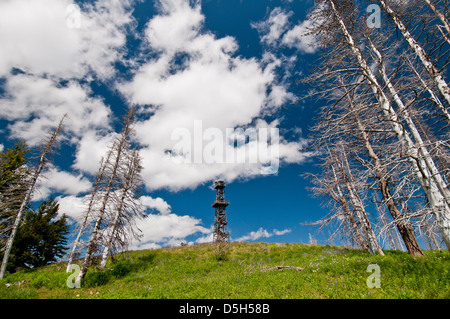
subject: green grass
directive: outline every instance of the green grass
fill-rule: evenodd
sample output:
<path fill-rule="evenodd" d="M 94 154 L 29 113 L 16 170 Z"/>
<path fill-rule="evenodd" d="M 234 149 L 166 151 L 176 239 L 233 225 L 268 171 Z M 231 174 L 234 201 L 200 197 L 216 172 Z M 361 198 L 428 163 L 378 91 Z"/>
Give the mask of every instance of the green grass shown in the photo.
<path fill-rule="evenodd" d="M 359 250 L 336 246 L 292 244 L 246 243 L 231 243 L 225 256 L 218 258 L 213 245 L 207 244 L 194 246 L 135 251 L 116 256 L 116 262 L 109 261 L 105 269 L 91 268 L 82 282 L 81 289 L 69 289 L 65 283 L 69 274 L 65 272 L 66 264 L 58 263 L 30 271 L 23 271 L 8 275 L 0 283 L 0 298 L 216 298 L 446 298 L 450 298 L 450 255 L 448 251 L 426 251 L 423 258 L 413 258 L 405 252 L 393 251 L 386 251 L 386 256 L 370 255 Z M 376 264 L 380 266 L 381 276 L 381 288 L 368 288 L 366 283 L 367 277 L 372 274 L 366 271 L 369 264 Z M 279 265 L 303 267 L 303 272 L 290 269 L 270 271 L 263 271 Z M 24 284 L 5 287 L 5 283 L 18 282 L 25 279 L 29 280 Z"/>

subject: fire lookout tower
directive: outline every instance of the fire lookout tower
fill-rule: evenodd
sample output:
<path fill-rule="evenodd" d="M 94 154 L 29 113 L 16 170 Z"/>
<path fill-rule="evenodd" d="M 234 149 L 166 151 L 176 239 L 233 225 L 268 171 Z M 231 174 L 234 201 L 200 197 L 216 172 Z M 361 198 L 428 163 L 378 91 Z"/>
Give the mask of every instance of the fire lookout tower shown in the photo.
<path fill-rule="evenodd" d="M 226 211 L 226 207 L 229 205 L 229 201 L 225 201 L 224 189 L 226 185 L 224 181 L 214 181 L 214 189 L 216 189 L 216 200 L 213 202 L 212 207 L 215 208 L 214 232 L 213 237 L 213 243 L 225 243 L 229 241 L 228 227 Z"/>

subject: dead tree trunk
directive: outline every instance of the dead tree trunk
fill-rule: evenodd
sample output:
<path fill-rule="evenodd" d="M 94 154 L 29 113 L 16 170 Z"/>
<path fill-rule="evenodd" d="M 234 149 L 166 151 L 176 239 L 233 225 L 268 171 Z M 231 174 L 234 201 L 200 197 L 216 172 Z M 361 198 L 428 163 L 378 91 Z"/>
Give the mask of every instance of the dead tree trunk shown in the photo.
<path fill-rule="evenodd" d="M 117 177 L 117 173 L 122 155 L 127 142 L 128 137 L 130 133 L 132 123 L 132 119 L 134 112 L 134 107 L 129 112 L 125 121 L 125 124 L 120 137 L 119 140 L 114 142 L 111 148 L 114 152 L 115 157 L 111 167 L 108 167 L 112 164 L 105 162 L 106 168 L 105 177 L 107 177 L 107 183 L 104 195 L 103 196 L 97 219 L 87 247 L 86 255 L 79 274 L 76 280 L 79 283 L 84 278 L 91 263 L 95 251 L 99 244 L 99 240 L 100 228 L 105 218 L 106 206 L 110 195 L 113 190 L 114 183 Z"/>
<path fill-rule="evenodd" d="M 443 24 L 444 28 L 445 28 L 446 32 L 443 31 L 440 25 L 438 27 L 443 36 L 446 41 L 450 44 L 450 23 L 444 14 L 443 14 L 439 11 L 434 3 L 430 0 L 424 0 L 440 20 Z"/>
<path fill-rule="evenodd" d="M 349 206 L 341 189 L 340 185 L 341 181 L 338 178 L 334 167 L 332 163 L 331 167 L 336 184 L 337 196 L 335 196 L 335 197 L 339 204 L 343 207 L 345 216 L 348 218 L 351 224 L 353 230 L 360 244 L 360 245 L 364 251 L 369 251 L 369 247 L 367 243 L 362 235 L 357 223 Z"/>
<path fill-rule="evenodd" d="M 435 66 L 430 60 L 427 55 L 425 51 L 409 32 L 406 27 L 400 19 L 397 13 L 392 10 L 385 0 L 379 0 L 380 4 L 386 12 L 391 18 L 394 22 L 397 28 L 401 33 L 411 48 L 416 54 L 421 61 L 424 67 L 428 72 L 431 78 L 433 79 L 439 90 L 446 100 L 449 105 L 450 103 L 450 90 L 446 82 L 441 74 Z"/>
<path fill-rule="evenodd" d="M 345 184 L 347 188 L 349 196 L 359 220 L 361 224 L 361 228 L 367 243 L 369 247 L 369 251 L 373 254 L 377 252 L 384 257 L 384 253 L 381 248 L 372 227 L 370 222 L 362 200 L 359 195 L 350 168 L 345 150 L 341 146 L 340 155 L 342 163 L 341 168 L 343 176 L 345 176 Z"/>
<path fill-rule="evenodd" d="M 447 124 L 450 124 L 450 113 L 440 100 L 438 96 L 435 93 L 430 87 L 430 86 L 423 78 L 414 66 L 412 62 L 410 61 L 408 57 L 406 57 L 409 66 L 413 72 L 414 72 L 421 83 L 424 89 L 426 89 L 435 105 L 436 105 L 446 119 L 447 120 Z"/>
<path fill-rule="evenodd" d="M 67 267 L 66 272 L 70 272 L 70 267 L 72 263 L 78 246 L 82 235 L 88 223 L 89 218 L 91 218 L 92 212 L 98 196 L 98 192 L 100 188 L 100 185 L 103 179 L 105 168 L 103 160 L 100 163 L 100 167 L 98 173 L 96 174 L 94 187 L 90 195 L 88 207 L 84 215 L 76 238 L 74 242 L 73 247 L 70 254 Z M 109 162 L 112 152 L 113 151 L 109 150 L 105 162 Z"/>
<path fill-rule="evenodd" d="M 114 217 L 110 226 L 110 231 L 107 237 L 100 267 L 105 267 L 109 252 L 112 250 L 114 241 L 118 241 L 123 245 L 127 245 L 127 240 L 125 239 L 126 233 L 123 228 L 133 223 L 133 219 L 143 217 L 143 213 L 136 194 L 137 190 L 142 185 L 142 181 L 140 174 L 142 168 L 140 162 L 139 153 L 137 149 L 134 149 L 129 157 L 126 167 L 126 171 L 122 179 L 122 187 L 118 191 L 120 195 L 113 205 L 115 209 Z M 130 230 L 131 234 L 136 237 L 137 237 L 131 228 Z"/>
<path fill-rule="evenodd" d="M 408 251 L 412 256 L 417 257 L 423 256 L 423 253 L 418 243 L 410 222 L 406 220 L 400 219 L 402 217 L 402 213 L 398 208 L 391 194 L 391 192 L 387 178 L 387 173 L 380 159 L 374 150 L 367 134 L 364 126 L 357 113 L 354 113 L 354 118 L 366 149 L 369 156 L 373 162 L 374 168 L 374 172 L 379 184 L 380 190 L 383 200 L 387 207 L 396 225 Z"/>
<path fill-rule="evenodd" d="M 40 176 L 43 169 L 47 163 L 47 159 L 48 155 L 52 152 L 54 145 L 60 132 L 62 127 L 62 123 L 66 115 L 64 115 L 55 130 L 50 136 L 45 144 L 45 147 L 41 155 L 40 160 L 38 166 L 35 171 L 27 189 L 26 194 L 22 202 L 18 212 L 10 235 L 6 243 L 5 251 L 2 263 L 0 270 L 0 281 L 4 277 L 6 270 L 8 261 L 15 237 L 17 233 L 21 220 L 27 204 L 28 204 L 35 188 L 37 181 Z"/>

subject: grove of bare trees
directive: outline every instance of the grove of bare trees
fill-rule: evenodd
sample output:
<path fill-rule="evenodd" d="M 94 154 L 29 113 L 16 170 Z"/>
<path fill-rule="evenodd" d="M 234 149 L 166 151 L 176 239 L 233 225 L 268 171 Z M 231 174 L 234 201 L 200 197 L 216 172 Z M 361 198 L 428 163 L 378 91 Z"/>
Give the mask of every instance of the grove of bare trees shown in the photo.
<path fill-rule="evenodd" d="M 139 193 L 143 183 L 140 173 L 142 169 L 139 151 L 136 147 L 132 148 L 130 139 L 133 135 L 134 113 L 134 107 L 132 107 L 124 118 L 122 131 L 113 141 L 105 157 L 101 162 L 98 172 L 95 177 L 94 185 L 88 200 L 87 208 L 78 225 L 78 233 L 73 245 L 69 258 L 67 269 L 69 271 L 77 252 L 84 251 L 84 260 L 76 281 L 81 282 L 93 262 L 95 256 L 101 256 L 100 267 L 106 266 L 107 257 L 115 252 L 125 250 L 132 239 L 139 239 L 141 235 L 136 225 L 136 219 L 146 217 L 143 207 L 139 200 Z M 87 242 L 82 242 L 82 235 L 90 236 Z"/>
<path fill-rule="evenodd" d="M 385 0 L 374 1 L 332 0 L 318 0 L 307 18 L 313 23 L 308 33 L 314 36 L 322 51 L 320 63 L 303 82 L 314 83 L 314 89 L 304 98 L 325 101 L 318 111 L 317 121 L 312 129 L 313 147 L 323 158 L 318 174 L 308 174 L 313 184 L 312 191 L 315 195 L 325 199 L 331 210 L 330 214 L 315 224 L 332 228 L 332 237 L 339 236 L 372 253 L 383 254 L 380 240 L 395 248 L 405 247 L 412 256 L 424 256 L 419 244 L 419 237 L 431 248 L 439 248 L 442 241 L 450 251 L 450 192 L 448 183 L 450 175 L 449 118 L 450 90 L 446 79 L 450 53 L 448 12 L 450 8 L 445 0 L 411 0 L 407 1 Z M 378 5 L 380 26 L 375 28 L 371 22 L 371 11 L 365 9 L 374 4 Z"/>

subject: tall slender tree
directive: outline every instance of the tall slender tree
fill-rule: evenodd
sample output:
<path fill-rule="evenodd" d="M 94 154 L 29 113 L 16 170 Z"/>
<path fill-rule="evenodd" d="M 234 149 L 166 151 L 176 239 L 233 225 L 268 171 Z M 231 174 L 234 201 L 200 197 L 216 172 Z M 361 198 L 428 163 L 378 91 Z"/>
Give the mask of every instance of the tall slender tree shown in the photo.
<path fill-rule="evenodd" d="M 4 250 L 7 241 L 10 236 L 15 219 L 26 192 L 27 182 L 26 184 L 27 179 L 30 174 L 29 161 L 27 157 L 29 149 L 25 142 L 26 141 L 17 141 L 14 146 L 0 153 L 0 250 Z"/>
<path fill-rule="evenodd" d="M 92 233 L 88 242 L 85 257 L 79 274 L 76 281 L 81 282 L 90 266 L 92 262 L 94 255 L 100 250 L 101 246 L 108 242 L 108 239 L 105 239 L 105 231 L 114 224 L 117 206 L 113 205 L 116 203 L 115 197 L 122 187 L 123 173 L 127 171 L 127 167 L 128 159 L 127 155 L 130 149 L 130 137 L 133 133 L 134 115 L 135 107 L 132 106 L 124 119 L 124 124 L 121 133 L 113 142 L 109 150 L 110 154 L 104 162 L 104 168 L 101 168 L 103 181 L 102 184 L 104 188 L 98 193 L 101 195 L 98 200 L 98 210 L 95 210 L 94 215 L 95 222 Z"/>
<path fill-rule="evenodd" d="M 369 247 L 361 233 L 358 222 L 347 197 L 344 190 L 341 188 L 342 178 L 337 174 L 336 164 L 328 151 L 326 156 L 322 164 L 322 169 L 319 175 L 309 173 L 305 174 L 305 177 L 311 178 L 313 186 L 309 188 L 316 197 L 321 197 L 330 199 L 324 203 L 332 207 L 331 213 L 322 219 L 310 224 L 313 225 L 320 225 L 319 231 L 321 230 L 326 226 L 334 221 L 340 221 L 336 231 L 332 232 L 335 234 L 341 234 L 342 237 L 349 236 L 350 241 L 361 247 L 365 251 L 369 251 Z"/>
<path fill-rule="evenodd" d="M 438 88 L 440 92 L 444 97 L 448 104 L 450 104 L 450 89 L 447 84 L 441 73 L 429 58 L 424 48 L 420 45 L 409 31 L 401 19 L 399 13 L 394 10 L 389 3 L 385 0 L 379 0 L 379 3 L 395 24 L 397 28 L 401 33 L 408 44 L 418 57 Z"/>
<path fill-rule="evenodd" d="M 51 133 L 47 139 L 44 144 L 45 145 L 41 154 L 39 162 L 33 173 L 31 180 L 27 184 L 25 195 L 23 199 L 17 214 L 10 234 L 6 244 L 4 255 L 2 263 L 0 270 L 0 279 L 4 278 L 9 257 L 16 234 L 23 215 L 33 193 L 35 189 L 36 184 L 40 176 L 43 169 L 48 163 L 48 158 L 54 149 L 58 136 L 62 128 L 62 124 L 64 119 L 66 115 L 64 115 L 60 121 L 56 129 Z"/>
<path fill-rule="evenodd" d="M 372 227 L 364 204 L 359 192 L 364 187 L 360 186 L 357 186 L 357 182 L 352 173 L 348 160 L 347 154 L 341 142 L 335 153 L 330 156 L 335 156 L 335 160 L 338 164 L 344 179 L 344 184 L 348 191 L 348 195 L 353 206 L 361 226 L 361 230 L 370 251 L 373 254 L 377 252 L 384 257 L 384 253 L 381 248 Z"/>
<path fill-rule="evenodd" d="M 78 224 L 78 229 L 77 236 L 74 241 L 72 249 L 69 256 L 66 272 L 70 272 L 71 266 L 75 257 L 77 255 L 77 249 L 81 249 L 80 244 L 82 236 L 85 232 L 89 222 L 92 217 L 95 206 L 98 201 L 100 195 L 99 193 L 101 190 L 101 182 L 103 181 L 103 177 L 105 169 L 105 167 L 103 164 L 103 158 L 100 163 L 99 169 L 95 176 L 94 186 L 89 196 L 88 202 L 87 209 L 82 216 L 81 220 Z M 106 161 L 109 161 L 112 153 L 111 149 L 107 152 Z"/>
<path fill-rule="evenodd" d="M 121 249 L 126 248 L 131 238 L 139 239 L 141 235 L 135 231 L 136 226 L 135 221 L 136 218 L 143 218 L 146 216 L 143 212 L 143 208 L 137 196 L 143 183 L 140 173 L 142 169 L 138 149 L 134 148 L 130 154 L 128 154 L 123 173 L 120 177 L 120 188 L 115 192 L 111 198 L 113 203 L 113 217 L 107 230 L 105 245 L 102 256 L 101 267 L 106 265 L 108 254 L 117 246 Z"/>

